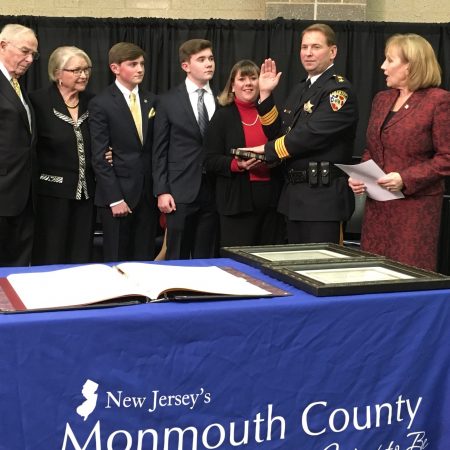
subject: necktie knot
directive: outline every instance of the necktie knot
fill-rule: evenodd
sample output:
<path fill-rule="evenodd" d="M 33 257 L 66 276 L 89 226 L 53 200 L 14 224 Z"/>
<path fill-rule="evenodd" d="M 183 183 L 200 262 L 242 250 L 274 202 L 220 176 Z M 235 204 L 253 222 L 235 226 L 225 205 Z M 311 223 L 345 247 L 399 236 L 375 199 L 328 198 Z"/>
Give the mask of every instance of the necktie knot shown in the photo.
<path fill-rule="evenodd" d="M 201 134 L 203 136 L 206 130 L 209 120 L 209 119 L 206 107 L 204 101 L 204 95 L 206 91 L 202 88 L 198 88 L 200 89 L 197 89 L 198 97 L 197 107 L 198 117 L 198 122 Z"/>
<path fill-rule="evenodd" d="M 20 85 L 17 79 L 15 78 L 11 78 L 11 83 L 17 95 L 21 98 L 22 96 Z"/>

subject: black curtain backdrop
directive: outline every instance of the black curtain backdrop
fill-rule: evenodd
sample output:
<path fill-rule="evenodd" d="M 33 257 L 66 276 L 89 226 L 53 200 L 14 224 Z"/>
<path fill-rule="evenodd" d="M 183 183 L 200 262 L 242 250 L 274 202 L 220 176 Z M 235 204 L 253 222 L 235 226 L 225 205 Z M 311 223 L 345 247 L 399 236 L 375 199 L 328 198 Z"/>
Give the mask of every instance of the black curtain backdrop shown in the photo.
<path fill-rule="evenodd" d="M 278 104 L 282 105 L 291 87 L 306 75 L 299 61 L 300 32 L 313 22 L 309 21 L 278 19 L 265 21 L 257 20 L 185 20 L 138 18 L 108 19 L 86 18 L 57 18 L 26 16 L 0 16 L 0 27 L 8 23 L 19 23 L 33 28 L 38 35 L 41 58 L 33 65 L 25 76 L 25 84 L 28 92 L 48 84 L 47 65 L 48 57 L 55 48 L 64 45 L 74 45 L 83 49 L 93 60 L 93 70 L 89 87 L 95 94 L 113 81 L 113 77 L 108 67 L 108 50 L 114 44 L 121 41 L 133 42 L 142 47 L 147 53 L 144 87 L 159 95 L 182 81 L 185 77 L 178 61 L 178 46 L 186 40 L 193 38 L 204 38 L 212 40 L 216 62 L 216 72 L 212 85 L 217 92 L 223 88 L 230 70 L 234 63 L 243 58 L 253 59 L 259 66 L 265 58 L 270 57 L 276 60 L 278 68 L 283 74 L 275 95 Z M 353 84 L 357 92 L 359 105 L 359 122 L 354 150 L 355 162 L 359 159 L 365 144 L 365 133 L 373 97 L 378 91 L 386 88 L 384 76 L 380 68 L 384 58 L 384 47 L 387 38 L 396 33 L 416 33 L 426 38 L 435 50 L 442 68 L 443 78 L 442 87 L 450 91 L 450 23 L 434 24 L 369 22 L 346 22 L 326 22 L 336 31 L 338 42 L 338 53 L 335 63 L 337 72 L 346 76 Z M 444 208 L 442 216 L 439 267 L 440 272 L 450 274 L 450 183 L 447 179 L 447 194 L 444 198 Z"/>
<path fill-rule="evenodd" d="M 217 91 L 223 88 L 232 65 L 237 61 L 244 58 L 253 59 L 259 66 L 265 58 L 270 57 L 276 60 L 278 68 L 283 74 L 276 92 L 277 103 L 282 104 L 292 86 L 305 76 L 299 60 L 300 33 L 311 21 L 277 19 L 273 20 L 185 20 L 138 18 L 109 19 L 87 18 L 67 18 L 24 16 L 0 16 L 0 27 L 7 23 L 20 23 L 34 29 L 38 36 L 41 58 L 35 62 L 26 75 L 25 83 L 28 92 L 48 84 L 47 65 L 49 54 L 58 46 L 73 45 L 81 47 L 93 60 L 93 69 L 89 89 L 96 93 L 112 82 L 113 78 L 108 66 L 108 50 L 114 44 L 121 41 L 134 42 L 147 52 L 145 87 L 157 94 L 164 92 L 185 78 L 178 61 L 178 46 L 186 40 L 193 38 L 204 38 L 212 40 L 216 62 L 216 72 L 212 85 Z M 360 118 L 354 152 L 355 157 L 360 156 L 364 148 L 365 132 L 373 96 L 376 92 L 385 88 L 384 76 L 380 68 L 384 58 L 384 47 L 386 39 L 394 33 L 417 33 L 429 40 L 436 52 L 443 71 L 443 87 L 450 90 L 450 24 L 389 23 L 357 22 L 327 22 L 336 31 L 338 42 L 338 52 L 335 64 L 337 72 L 346 76 L 353 84 L 358 95 Z"/>

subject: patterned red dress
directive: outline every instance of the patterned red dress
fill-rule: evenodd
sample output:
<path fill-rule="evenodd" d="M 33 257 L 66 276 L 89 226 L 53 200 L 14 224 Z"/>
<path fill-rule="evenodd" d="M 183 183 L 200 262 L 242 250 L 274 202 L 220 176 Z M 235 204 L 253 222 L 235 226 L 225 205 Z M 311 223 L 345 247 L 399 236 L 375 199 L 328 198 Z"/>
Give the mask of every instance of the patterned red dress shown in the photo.
<path fill-rule="evenodd" d="M 363 160 L 372 159 L 387 173 L 398 172 L 403 180 L 404 199 L 382 202 L 367 198 L 362 228 L 361 246 L 363 250 L 382 255 L 397 261 L 429 270 L 436 270 L 438 244 L 443 191 L 443 177 L 450 175 L 450 92 L 437 88 L 428 88 L 414 92 L 403 107 L 382 127 L 397 98 L 399 91 L 392 89 L 378 93 L 373 102 L 367 133 L 367 148 L 363 155 Z"/>

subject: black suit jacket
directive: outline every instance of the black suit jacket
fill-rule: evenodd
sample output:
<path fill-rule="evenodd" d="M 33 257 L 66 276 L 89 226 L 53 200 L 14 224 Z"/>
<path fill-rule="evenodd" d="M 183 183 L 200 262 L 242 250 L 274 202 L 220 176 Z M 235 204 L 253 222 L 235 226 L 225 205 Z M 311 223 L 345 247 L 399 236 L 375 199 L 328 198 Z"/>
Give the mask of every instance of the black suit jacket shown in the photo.
<path fill-rule="evenodd" d="M 35 191 L 31 188 L 36 179 L 35 142 L 36 136 L 35 119 L 33 109 L 25 91 L 21 90 L 25 101 L 30 107 L 31 119 L 31 130 L 26 110 L 11 84 L 0 70 L 0 216 L 17 216 L 23 211 L 27 204 L 31 192 Z"/>
<path fill-rule="evenodd" d="M 74 130 L 74 125 L 56 115 L 61 114 L 71 119 L 70 114 L 58 89 L 54 83 L 48 87 L 32 92 L 29 96 L 36 114 L 37 134 L 37 152 L 39 173 L 40 177 L 38 187 L 39 194 L 60 198 L 75 199 L 79 177 L 80 167 L 76 136 Z M 89 198 L 94 196 L 94 176 L 91 163 L 91 145 L 87 114 L 88 102 L 94 95 L 87 92 L 79 92 L 78 127 L 83 139 L 86 184 Z"/>
<path fill-rule="evenodd" d="M 142 117 L 143 139 L 142 145 L 129 107 L 123 95 L 114 83 L 89 102 L 89 122 L 91 135 L 93 168 L 96 176 L 96 186 L 95 201 L 96 205 L 105 207 L 124 198 L 131 210 L 136 206 L 143 192 L 150 202 L 152 196 L 151 157 L 155 111 L 155 95 L 139 88 L 139 94 Z M 113 166 L 106 162 L 104 154 L 109 145 L 113 150 Z"/>
<path fill-rule="evenodd" d="M 231 172 L 231 162 L 234 156 L 230 155 L 230 149 L 245 147 L 245 138 L 240 116 L 236 104 L 232 104 L 218 108 L 212 118 L 205 136 L 205 170 L 216 177 L 216 205 L 219 213 L 225 215 L 232 215 L 246 212 L 250 212 L 254 210 L 250 180 L 248 171 L 242 172 Z M 280 182 L 276 168 L 271 171 L 272 195 L 272 207 L 277 205 L 280 189 Z"/>
<path fill-rule="evenodd" d="M 305 89 L 305 81 L 294 87 L 280 115 L 276 114 L 272 95 L 257 107 L 264 124 L 264 117 L 277 117 L 271 124 L 266 125 L 264 129 L 269 139 L 279 138 L 266 143 L 265 152 L 270 161 L 279 161 L 279 153 L 284 154 L 283 150 L 287 150 L 288 156 L 283 162 L 285 169 L 306 170 L 310 161 L 327 161 L 333 163 L 351 163 L 353 144 L 358 116 L 356 97 L 350 84 L 344 77 L 335 74 L 333 66 L 321 75 L 309 89 Z M 279 211 L 291 220 L 298 221 L 344 221 L 349 219 L 354 209 L 354 194 L 348 186 L 346 177 L 333 177 L 329 186 L 320 185 L 312 187 L 307 183 L 285 183 L 279 202 Z"/>
<path fill-rule="evenodd" d="M 160 97 L 158 104 L 158 109 L 155 122 L 155 128 L 153 162 L 154 195 L 158 195 L 170 192 L 176 203 L 192 203 L 198 197 L 202 179 L 203 157 L 203 139 L 191 105 L 185 83 L 179 85 Z"/>

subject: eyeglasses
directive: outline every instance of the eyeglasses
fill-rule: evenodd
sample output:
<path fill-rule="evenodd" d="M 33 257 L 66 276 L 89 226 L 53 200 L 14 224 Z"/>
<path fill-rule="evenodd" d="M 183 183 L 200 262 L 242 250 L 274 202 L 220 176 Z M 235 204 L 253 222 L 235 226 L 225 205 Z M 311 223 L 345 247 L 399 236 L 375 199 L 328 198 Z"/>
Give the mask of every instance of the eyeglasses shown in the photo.
<path fill-rule="evenodd" d="M 32 50 L 25 47 L 19 47 L 15 45 L 10 42 L 7 43 L 9 44 L 17 49 L 26 57 L 30 55 L 31 55 L 33 60 L 35 61 L 39 59 L 40 55 L 40 53 Z"/>
<path fill-rule="evenodd" d="M 63 71 L 70 72 L 74 75 L 78 77 L 82 75 L 82 73 L 88 76 L 90 75 L 92 68 L 93 67 L 87 67 L 85 68 L 67 69 L 62 69 Z"/>

